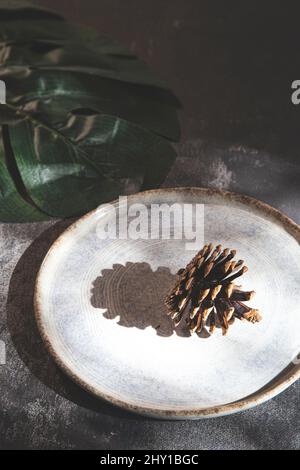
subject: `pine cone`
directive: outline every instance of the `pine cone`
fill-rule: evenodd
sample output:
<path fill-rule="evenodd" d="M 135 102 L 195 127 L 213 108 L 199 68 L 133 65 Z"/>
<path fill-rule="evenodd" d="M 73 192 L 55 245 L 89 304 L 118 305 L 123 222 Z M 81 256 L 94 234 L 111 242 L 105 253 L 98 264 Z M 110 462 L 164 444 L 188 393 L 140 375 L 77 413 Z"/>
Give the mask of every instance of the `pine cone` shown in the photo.
<path fill-rule="evenodd" d="M 215 248 L 210 244 L 204 246 L 185 268 L 178 271 L 178 280 L 176 285 L 168 296 L 165 301 L 168 311 L 176 327 L 185 316 L 191 332 L 207 334 L 206 326 L 210 327 L 208 332 L 213 333 L 216 327 L 221 327 L 224 336 L 227 332 L 230 324 L 237 318 L 241 320 L 245 319 L 253 323 L 260 321 L 261 317 L 258 311 L 247 306 L 243 302 L 251 299 L 255 295 L 254 291 L 246 292 L 239 287 L 232 282 L 248 270 L 243 260 L 233 261 L 236 254 L 236 250 L 223 249 L 220 244 Z M 188 316 L 184 315 L 188 309 Z"/>

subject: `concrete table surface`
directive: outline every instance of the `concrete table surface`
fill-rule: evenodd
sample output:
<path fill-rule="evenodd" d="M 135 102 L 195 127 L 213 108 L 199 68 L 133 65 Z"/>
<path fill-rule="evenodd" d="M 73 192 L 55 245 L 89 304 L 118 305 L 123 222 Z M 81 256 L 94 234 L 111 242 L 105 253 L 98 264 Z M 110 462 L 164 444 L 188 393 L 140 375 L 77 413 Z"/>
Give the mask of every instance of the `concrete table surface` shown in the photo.
<path fill-rule="evenodd" d="M 265 201 L 280 209 L 300 223 L 299 197 L 300 191 L 300 167 L 298 157 L 300 149 L 300 110 L 290 102 L 291 82 L 300 76 L 300 56 L 296 48 L 298 32 L 296 28 L 295 13 L 273 3 L 271 8 L 263 7 L 256 1 L 238 3 L 170 0 L 166 1 L 76 0 L 45 0 L 38 3 L 56 8 L 70 19 L 94 26 L 99 30 L 121 40 L 142 57 L 168 81 L 185 106 L 181 116 L 183 133 L 182 140 L 177 146 L 178 157 L 163 186 L 211 186 L 244 193 Z M 54 221 L 37 224 L 0 224 L 0 265 L 1 269 L 0 292 L 0 339 L 6 346 L 6 364 L 0 365 L 0 448 L 123 449 L 296 449 L 300 447 L 300 382 L 296 383 L 280 395 L 257 408 L 234 415 L 210 420 L 177 422 L 152 420 L 126 413 L 89 395 L 68 379 L 56 366 L 46 351 L 37 331 L 33 314 L 32 299 L 36 273 L 50 245 L 72 221 Z"/>

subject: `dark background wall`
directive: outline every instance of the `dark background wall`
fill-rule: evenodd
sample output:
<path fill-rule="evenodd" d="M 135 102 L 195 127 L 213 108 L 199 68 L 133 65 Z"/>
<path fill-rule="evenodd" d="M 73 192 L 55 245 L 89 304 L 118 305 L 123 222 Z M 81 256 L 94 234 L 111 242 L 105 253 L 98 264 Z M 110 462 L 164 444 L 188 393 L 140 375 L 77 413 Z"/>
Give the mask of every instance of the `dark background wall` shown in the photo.
<path fill-rule="evenodd" d="M 205 136 L 216 139 L 236 141 L 254 146 L 285 151 L 299 145 L 298 128 L 300 112 L 290 102 L 290 83 L 300 75 L 300 60 L 299 47 L 300 39 L 299 16 L 300 9 L 296 2 L 246 0 L 240 1 L 186 0 L 38 0 L 37 3 L 56 9 L 68 19 L 95 27 L 100 32 L 112 36 L 126 44 L 130 50 L 146 60 L 170 85 L 182 101 L 185 110 L 182 119 L 183 139 Z"/>

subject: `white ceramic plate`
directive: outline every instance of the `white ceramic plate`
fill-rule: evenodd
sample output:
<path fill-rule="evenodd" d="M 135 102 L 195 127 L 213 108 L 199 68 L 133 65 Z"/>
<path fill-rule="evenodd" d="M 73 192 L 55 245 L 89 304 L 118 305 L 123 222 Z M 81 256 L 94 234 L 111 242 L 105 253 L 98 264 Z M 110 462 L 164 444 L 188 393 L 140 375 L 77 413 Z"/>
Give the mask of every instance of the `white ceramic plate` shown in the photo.
<path fill-rule="evenodd" d="M 43 263 L 37 279 L 35 298 L 36 317 L 42 336 L 54 358 L 64 371 L 87 390 L 115 404 L 130 410 L 157 417 L 182 418 L 197 418 L 227 414 L 254 406 L 274 396 L 295 381 L 300 374 L 300 363 L 295 359 L 300 349 L 300 228 L 284 215 L 267 205 L 247 197 L 216 190 L 196 188 L 181 188 L 152 191 L 130 196 L 129 204 L 142 203 L 149 207 L 154 203 L 204 204 L 204 242 L 218 243 L 237 250 L 239 258 L 244 259 L 250 270 L 240 279 L 243 287 L 256 290 L 256 296 L 250 303 L 262 312 L 263 320 L 257 324 L 236 321 L 225 338 L 218 329 L 209 339 L 186 336 L 184 329 L 173 330 L 171 322 L 165 314 L 163 303 L 164 297 L 172 285 L 176 271 L 187 263 L 196 251 L 186 251 L 186 240 L 136 240 L 100 239 L 97 233 L 114 213 L 103 206 L 88 214 L 66 230 L 52 246 Z"/>

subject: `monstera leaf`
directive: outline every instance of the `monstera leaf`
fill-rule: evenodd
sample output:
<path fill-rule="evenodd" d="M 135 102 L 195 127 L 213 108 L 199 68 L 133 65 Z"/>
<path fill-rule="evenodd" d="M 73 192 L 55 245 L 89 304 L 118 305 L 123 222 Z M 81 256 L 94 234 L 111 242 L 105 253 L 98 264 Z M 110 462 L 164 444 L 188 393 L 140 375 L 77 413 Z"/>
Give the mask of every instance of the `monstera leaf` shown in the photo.
<path fill-rule="evenodd" d="M 164 179 L 175 157 L 175 152 L 171 142 L 179 140 L 180 132 L 177 114 L 180 103 L 164 83 L 155 77 L 145 64 L 116 42 L 105 37 L 100 37 L 92 30 L 67 23 L 58 15 L 50 11 L 35 7 L 28 3 L 0 1 L 0 79 L 6 83 L 6 104 L 0 105 L 0 221 L 37 221 L 52 217 L 67 217 L 81 214 L 119 195 L 159 186 Z"/>

